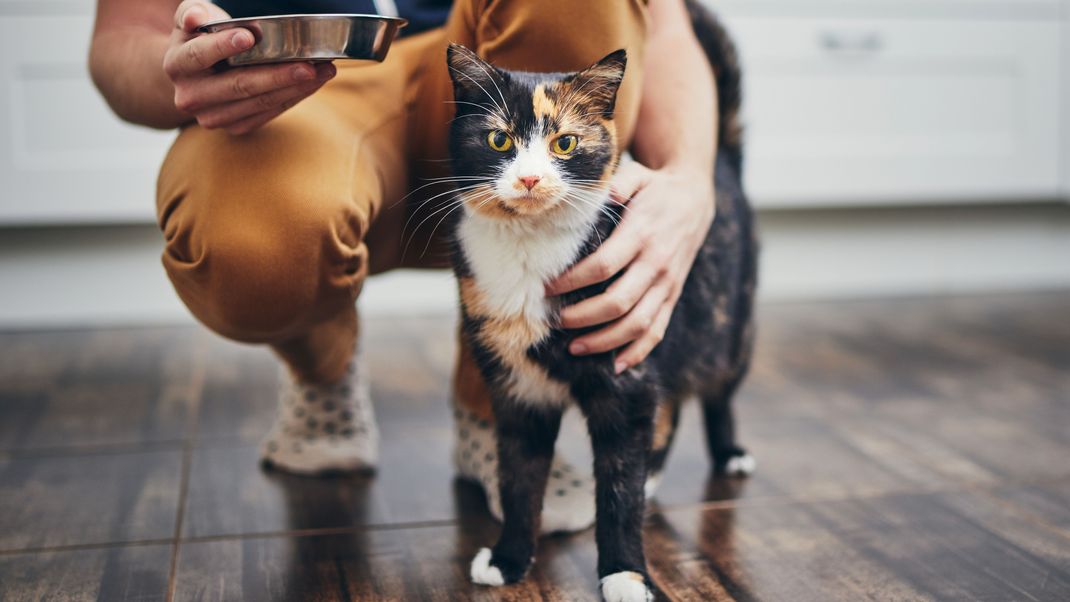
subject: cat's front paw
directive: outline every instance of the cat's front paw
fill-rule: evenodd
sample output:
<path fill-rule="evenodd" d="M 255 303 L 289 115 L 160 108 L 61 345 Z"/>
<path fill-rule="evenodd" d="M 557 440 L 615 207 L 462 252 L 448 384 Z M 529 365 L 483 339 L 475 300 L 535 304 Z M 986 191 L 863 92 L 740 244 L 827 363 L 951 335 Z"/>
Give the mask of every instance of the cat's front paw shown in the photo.
<path fill-rule="evenodd" d="M 600 582 L 602 597 L 607 602 L 652 602 L 654 598 L 653 594 L 647 586 L 643 574 L 631 571 L 622 571 L 604 577 Z"/>
<path fill-rule="evenodd" d="M 492 586 L 500 586 L 517 582 L 521 580 L 530 565 L 531 561 L 521 563 L 511 562 L 503 558 L 495 558 L 492 551 L 487 548 L 482 548 L 473 559 L 470 568 L 470 577 L 473 583 Z"/>

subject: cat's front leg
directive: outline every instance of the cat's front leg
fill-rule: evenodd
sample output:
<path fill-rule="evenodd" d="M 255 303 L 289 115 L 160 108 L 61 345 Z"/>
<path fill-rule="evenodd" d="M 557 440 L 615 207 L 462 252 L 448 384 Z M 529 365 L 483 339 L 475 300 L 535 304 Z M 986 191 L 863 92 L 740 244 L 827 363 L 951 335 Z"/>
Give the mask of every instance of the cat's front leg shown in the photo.
<path fill-rule="evenodd" d="M 470 570 L 471 580 L 476 583 L 496 586 L 516 582 L 523 578 L 533 560 L 544 493 L 563 411 L 555 407 L 543 407 L 507 399 L 495 399 L 494 409 L 498 442 L 500 499 L 503 513 L 503 525 L 499 540 L 493 549 L 481 549 L 473 561 Z"/>
<path fill-rule="evenodd" d="M 597 503 L 596 536 L 598 552 L 598 573 L 602 595 L 607 602 L 647 602 L 654 599 L 646 569 L 641 533 L 645 501 L 646 462 L 653 435 L 653 419 L 656 401 L 653 395 L 632 393 L 616 399 L 601 399 L 584 405 L 593 448 Z"/>

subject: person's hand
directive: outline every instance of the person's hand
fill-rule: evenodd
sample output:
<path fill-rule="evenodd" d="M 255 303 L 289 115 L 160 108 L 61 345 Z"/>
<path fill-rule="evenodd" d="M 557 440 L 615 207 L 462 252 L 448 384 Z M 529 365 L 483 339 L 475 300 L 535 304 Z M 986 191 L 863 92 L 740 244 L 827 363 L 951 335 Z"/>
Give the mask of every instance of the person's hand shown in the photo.
<path fill-rule="evenodd" d="M 337 73 L 331 63 L 316 64 L 296 63 L 245 67 L 218 72 L 213 68 L 215 64 L 252 47 L 256 43 L 253 35 L 248 29 L 238 28 L 207 34 L 197 34 L 197 28 L 206 23 L 231 17 L 214 4 L 196 0 L 184 0 L 175 12 L 175 24 L 162 67 L 175 86 L 175 105 L 178 110 L 191 116 L 204 128 L 223 129 L 233 134 L 244 134 L 259 128 L 312 94 Z"/>
<path fill-rule="evenodd" d="M 633 161 L 621 165 L 611 184 L 613 200 L 627 205 L 623 219 L 611 236 L 595 251 L 547 286 L 547 295 L 558 295 L 606 280 L 626 268 L 625 272 L 603 293 L 562 309 L 561 326 L 571 329 L 609 323 L 605 327 L 576 338 L 570 345 L 570 352 L 576 355 L 599 353 L 623 347 L 616 357 L 615 369 L 618 374 L 640 363 L 662 339 L 695 257 L 703 244 L 715 212 L 712 173 L 701 170 L 651 170 Z"/>

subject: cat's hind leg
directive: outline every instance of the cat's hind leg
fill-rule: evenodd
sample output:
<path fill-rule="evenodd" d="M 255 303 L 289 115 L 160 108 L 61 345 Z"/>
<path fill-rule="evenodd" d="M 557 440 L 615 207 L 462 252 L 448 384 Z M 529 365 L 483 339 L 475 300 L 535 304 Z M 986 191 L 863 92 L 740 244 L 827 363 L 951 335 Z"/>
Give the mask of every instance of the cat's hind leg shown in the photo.
<path fill-rule="evenodd" d="M 756 461 L 748 452 L 737 443 L 734 414 L 732 408 L 732 399 L 742 379 L 742 373 L 725 381 L 702 396 L 702 402 L 708 449 L 711 457 L 715 474 L 740 477 L 750 475 L 756 469 Z"/>
<path fill-rule="evenodd" d="M 470 577 L 474 583 L 497 586 L 517 582 L 525 575 L 533 560 L 545 490 L 563 410 L 555 407 L 539 407 L 511 400 L 495 403 L 494 409 L 496 420 L 499 489 L 503 518 L 502 532 L 494 549 L 482 549 L 473 560 L 470 569 Z"/>

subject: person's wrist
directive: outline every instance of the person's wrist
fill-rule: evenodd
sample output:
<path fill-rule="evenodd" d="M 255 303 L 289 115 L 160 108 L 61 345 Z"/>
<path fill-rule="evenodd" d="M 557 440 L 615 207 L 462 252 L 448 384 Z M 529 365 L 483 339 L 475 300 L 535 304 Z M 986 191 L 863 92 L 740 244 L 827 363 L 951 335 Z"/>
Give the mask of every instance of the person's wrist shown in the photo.
<path fill-rule="evenodd" d="M 701 225 L 698 230 L 704 230 L 707 225 L 713 221 L 715 214 L 715 199 L 714 176 L 712 161 L 707 165 L 688 159 L 676 161 L 670 161 L 663 166 L 660 171 L 694 193 L 686 196 L 693 204 L 695 223 Z"/>
<path fill-rule="evenodd" d="M 713 160 L 709 164 L 687 157 L 682 157 L 667 162 L 658 170 L 673 176 L 691 181 L 707 183 L 712 188 L 713 176 Z"/>

